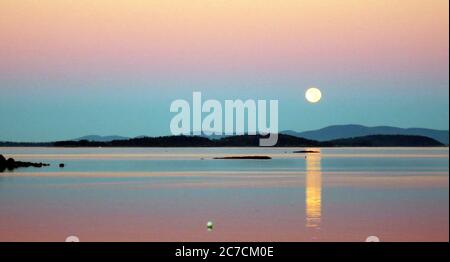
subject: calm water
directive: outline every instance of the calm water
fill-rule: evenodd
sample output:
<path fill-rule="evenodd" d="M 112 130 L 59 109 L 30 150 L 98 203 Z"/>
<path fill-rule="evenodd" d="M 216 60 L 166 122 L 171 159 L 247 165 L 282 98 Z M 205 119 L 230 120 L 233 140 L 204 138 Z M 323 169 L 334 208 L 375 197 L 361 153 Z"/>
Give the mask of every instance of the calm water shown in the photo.
<path fill-rule="evenodd" d="M 76 235 L 83 241 L 364 241 L 368 236 L 375 235 L 383 241 L 449 241 L 449 148 L 321 148 L 319 154 L 296 154 L 291 152 L 305 148 L 82 148 L 71 149 L 51 148 L 0 148 L 0 153 L 18 160 L 50 163 L 51 167 L 18 169 L 12 172 L 0 173 L 0 241 L 63 241 L 68 235 Z M 233 155 L 270 155 L 272 160 L 216 160 L 212 158 Z M 207 221 L 214 221 L 214 230 L 208 231 L 206 227 Z M 65 169 L 58 168 L 58 163 L 65 163 Z"/>

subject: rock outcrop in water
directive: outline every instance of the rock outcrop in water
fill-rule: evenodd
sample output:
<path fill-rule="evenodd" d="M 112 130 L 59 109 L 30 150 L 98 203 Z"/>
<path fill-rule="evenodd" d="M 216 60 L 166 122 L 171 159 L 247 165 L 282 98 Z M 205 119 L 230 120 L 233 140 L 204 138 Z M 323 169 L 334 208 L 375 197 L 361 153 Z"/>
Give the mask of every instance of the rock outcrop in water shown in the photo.
<path fill-rule="evenodd" d="M 6 160 L 4 156 L 2 155 L 0 155 L 0 170 L 4 167 L 6 166 Z"/>
<path fill-rule="evenodd" d="M 273 159 L 269 156 L 228 156 L 226 157 L 215 157 L 214 159 L 231 160 L 236 159 L 238 160 L 243 159 L 247 160 L 248 159 L 262 160 L 266 160 Z"/>
<path fill-rule="evenodd" d="M 10 158 L 6 159 L 3 155 L 0 155 L 0 172 L 2 172 L 6 169 L 11 170 L 22 167 L 36 167 L 41 168 L 39 167 L 49 166 L 49 164 L 43 163 L 24 162 L 20 161 L 16 161 L 12 158 Z"/>
<path fill-rule="evenodd" d="M 295 151 L 292 153 L 307 153 L 305 154 L 314 153 L 320 153 L 320 151 L 310 150 L 301 150 L 299 151 Z"/>

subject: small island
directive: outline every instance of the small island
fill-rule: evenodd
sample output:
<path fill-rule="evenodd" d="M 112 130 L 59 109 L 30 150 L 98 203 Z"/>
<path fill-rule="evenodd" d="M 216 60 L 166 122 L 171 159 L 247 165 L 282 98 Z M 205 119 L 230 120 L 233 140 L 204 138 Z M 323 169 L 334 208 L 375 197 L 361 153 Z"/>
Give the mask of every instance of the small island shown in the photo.
<path fill-rule="evenodd" d="M 293 153 L 320 153 L 320 151 L 312 150 L 302 150 L 298 151 L 294 151 Z"/>
<path fill-rule="evenodd" d="M 216 157 L 213 159 L 224 160 L 232 160 L 247 159 L 245 160 L 249 159 L 264 160 L 266 160 L 273 159 L 269 156 L 230 156 L 226 157 Z"/>

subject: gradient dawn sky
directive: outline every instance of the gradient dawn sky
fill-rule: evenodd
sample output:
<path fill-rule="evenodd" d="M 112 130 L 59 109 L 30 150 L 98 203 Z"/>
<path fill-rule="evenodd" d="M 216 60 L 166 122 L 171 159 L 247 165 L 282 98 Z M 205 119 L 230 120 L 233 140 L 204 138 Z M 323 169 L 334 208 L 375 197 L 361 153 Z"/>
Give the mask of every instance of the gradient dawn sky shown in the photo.
<path fill-rule="evenodd" d="M 136 136 L 169 134 L 169 123 L 174 114 L 169 112 L 170 102 L 179 98 L 191 100 L 193 91 L 202 91 L 204 97 L 216 99 L 279 99 L 279 128 L 301 131 L 319 128 L 334 124 L 384 125 L 449 129 L 449 0 L 443 0 L 169 0 L 20 0 L 0 0 L 0 140 L 27 141 L 43 141 L 73 138 L 88 134 Z M 311 85 L 321 89 L 324 97 L 318 104 L 305 102 L 304 92 Z"/>

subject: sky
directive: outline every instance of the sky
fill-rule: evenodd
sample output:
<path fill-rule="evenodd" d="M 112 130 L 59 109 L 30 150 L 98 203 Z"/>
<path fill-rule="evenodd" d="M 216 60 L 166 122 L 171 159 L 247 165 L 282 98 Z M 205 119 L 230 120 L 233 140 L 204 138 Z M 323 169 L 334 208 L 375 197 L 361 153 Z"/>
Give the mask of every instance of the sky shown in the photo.
<path fill-rule="evenodd" d="M 304 131 L 336 124 L 390 125 L 401 127 L 422 127 L 448 130 L 449 124 L 449 0 L 443 0 L 213 0 L 71 0 L 0 0 L 0 140 L 19 141 L 47 141 L 69 139 L 89 134 L 134 136 L 145 135 L 169 135 L 170 122 L 174 114 L 169 111 L 171 102 L 177 99 L 192 100 L 192 91 L 201 91 L 205 99 L 279 99 L 279 129 Z M 308 103 L 303 96 L 309 86 L 317 86 L 322 92 L 322 100 L 315 104 Z"/>

